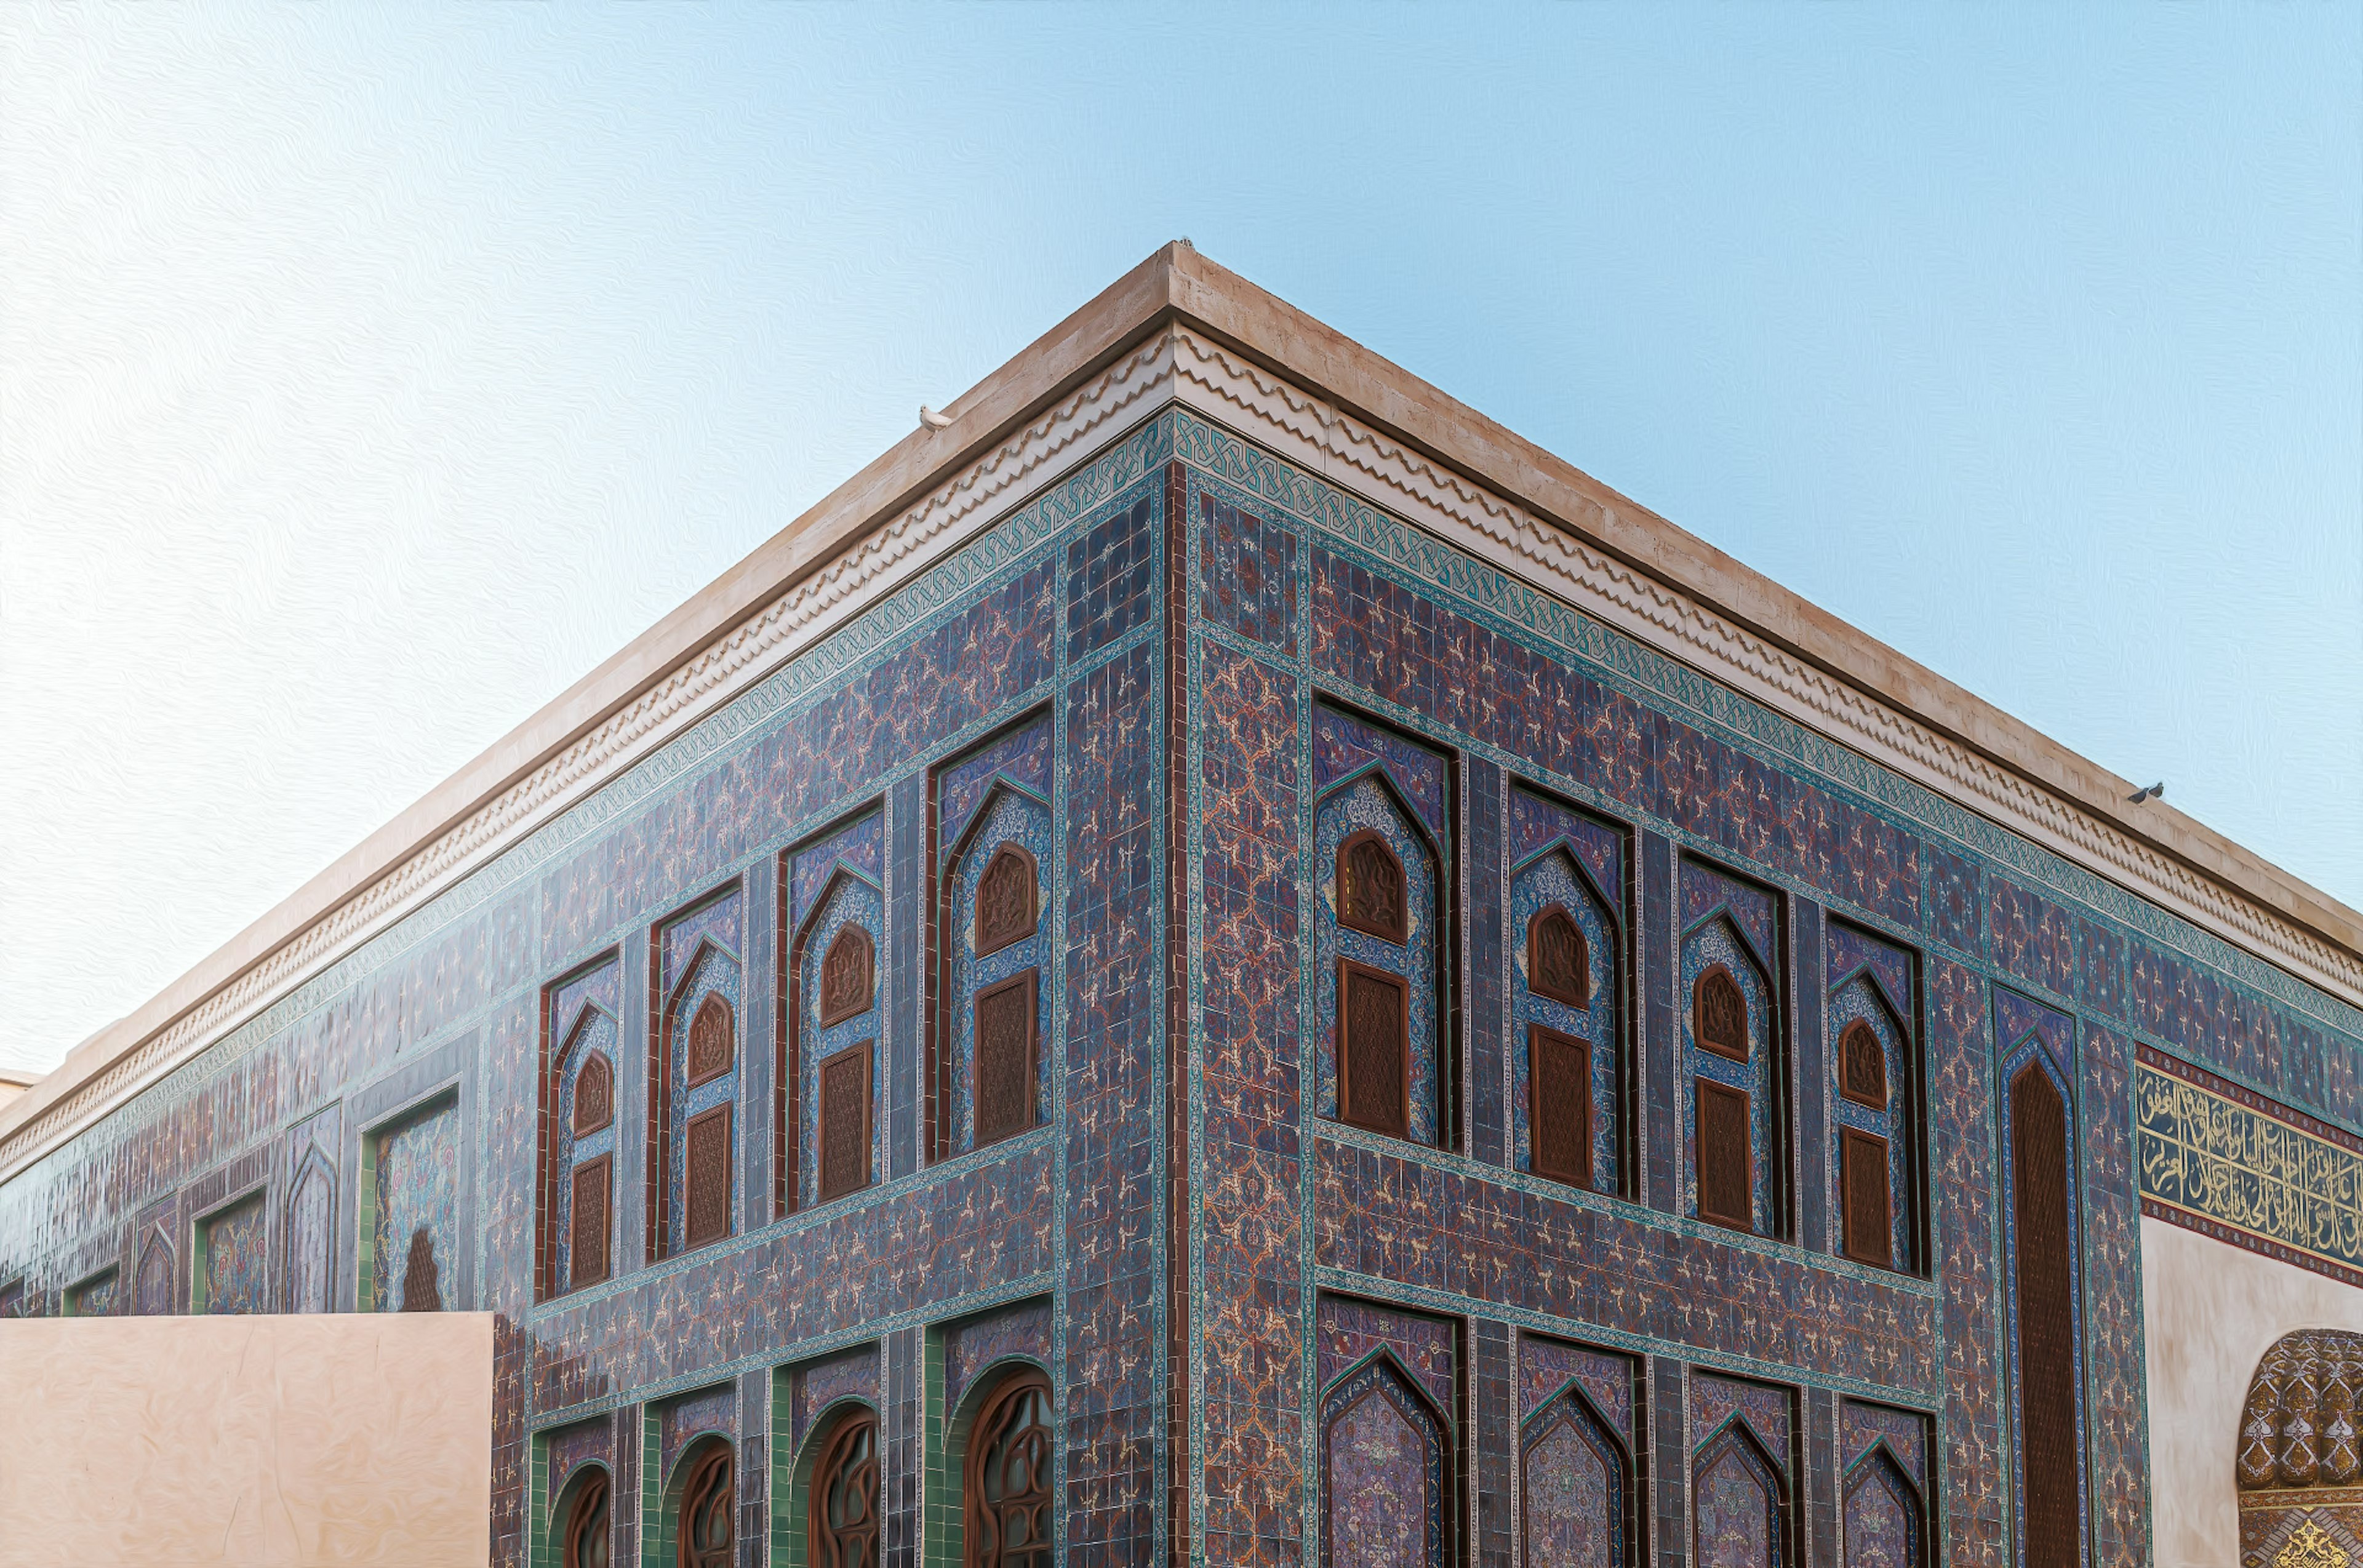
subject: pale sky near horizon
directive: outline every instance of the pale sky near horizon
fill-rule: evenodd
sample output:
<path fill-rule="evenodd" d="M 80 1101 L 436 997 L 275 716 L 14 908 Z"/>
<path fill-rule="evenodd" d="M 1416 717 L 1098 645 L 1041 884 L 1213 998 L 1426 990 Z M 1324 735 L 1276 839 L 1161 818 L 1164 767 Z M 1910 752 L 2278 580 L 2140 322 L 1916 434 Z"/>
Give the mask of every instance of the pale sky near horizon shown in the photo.
<path fill-rule="evenodd" d="M 203 957 L 908 430 L 1165 240 L 1177 236 L 1965 686 L 2341 898 L 2363 906 L 2363 16 L 2355 6 L 1292 8 L 346 6 L 0 10 L 0 1063 L 44 1068 Z"/>

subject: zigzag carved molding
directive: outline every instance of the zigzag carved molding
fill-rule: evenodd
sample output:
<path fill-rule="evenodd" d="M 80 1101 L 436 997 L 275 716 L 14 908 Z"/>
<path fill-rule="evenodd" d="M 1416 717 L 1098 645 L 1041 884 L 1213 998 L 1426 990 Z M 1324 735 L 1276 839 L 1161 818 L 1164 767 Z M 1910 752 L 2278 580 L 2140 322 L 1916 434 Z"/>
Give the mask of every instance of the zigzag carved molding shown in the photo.
<path fill-rule="evenodd" d="M 1812 666 L 1549 524 L 1196 335 L 1184 331 L 1177 375 L 1284 440 L 1272 445 L 1311 450 L 1289 455 L 1303 467 L 1352 484 L 1373 502 L 1421 520 L 1432 531 L 1488 559 L 1602 620 L 1932 788 L 1978 804 L 1980 812 L 2355 1005 L 2363 1005 L 2363 963 L 1977 753 L 1954 744 L 1908 716 Z"/>

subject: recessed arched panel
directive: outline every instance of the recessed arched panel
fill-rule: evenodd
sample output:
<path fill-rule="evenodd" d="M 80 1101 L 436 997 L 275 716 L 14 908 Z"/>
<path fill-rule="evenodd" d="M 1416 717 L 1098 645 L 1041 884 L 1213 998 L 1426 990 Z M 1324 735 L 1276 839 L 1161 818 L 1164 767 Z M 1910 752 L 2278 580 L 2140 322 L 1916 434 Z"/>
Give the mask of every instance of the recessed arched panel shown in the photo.
<path fill-rule="evenodd" d="M 1040 913 L 1041 868 L 1050 863 L 1050 815 L 1047 804 L 1026 790 L 1004 784 L 988 788 L 960 843 L 950 850 L 943 880 L 941 929 L 947 941 L 940 1005 L 943 1048 L 936 1060 L 936 1118 L 943 1153 L 960 1152 L 1027 1131 L 1048 1119 L 1050 1018 L 1049 950 Z"/>
<path fill-rule="evenodd" d="M 603 1465 L 583 1465 L 569 1482 L 554 1515 L 553 1535 L 557 1542 L 559 1568 L 611 1568 L 612 1483 Z"/>
<path fill-rule="evenodd" d="M 1883 1450 L 1876 1450 L 1857 1463 L 1847 1480 L 1842 1520 L 1844 1560 L 1847 1568 L 1922 1568 L 1922 1507 L 1915 1489 Z"/>
<path fill-rule="evenodd" d="M 1580 1396 L 1570 1389 L 1556 1397 L 1526 1419 L 1521 1466 L 1522 1562 L 1528 1568 L 1627 1568 L 1630 1549 L 1626 1496 L 1630 1474 L 1622 1447 Z"/>
<path fill-rule="evenodd" d="M 1787 1225 L 1786 1068 L 1778 1029 L 1780 992 L 1726 909 L 1719 909 L 1683 934 L 1681 952 L 1682 1085 L 1679 1097 L 1689 1213 L 1703 1220 L 1769 1237 L 1784 1237 Z M 1719 890 L 1737 885 L 1723 877 L 1685 864 L 1684 876 L 1707 876 Z"/>
<path fill-rule="evenodd" d="M 1315 852 L 1322 873 L 1315 910 L 1318 1035 L 1316 1093 L 1320 1115 L 1384 1135 L 1435 1144 L 1445 1123 L 1439 1020 L 1442 874 L 1434 844 L 1383 772 L 1363 773 L 1326 795 L 1315 807 Z"/>
<path fill-rule="evenodd" d="M 1514 1156 L 1521 1168 L 1550 1179 L 1609 1193 L 1624 1193 L 1628 1062 L 1620 1012 L 1619 925 L 1614 910 L 1562 841 L 1518 866 L 1513 874 L 1509 911 L 1512 967 L 1511 1129 Z"/>
<path fill-rule="evenodd" d="M 1773 1465 L 1742 1424 L 1731 1423 L 1699 1451 L 1693 1469 L 1693 1562 L 1697 1568 L 1781 1568 L 1786 1542 L 1782 1487 Z"/>
<path fill-rule="evenodd" d="M 653 1257 L 670 1256 L 735 1235 L 738 1213 L 738 1100 L 743 971 L 737 954 L 721 942 L 738 932 L 740 895 L 734 890 L 676 918 L 660 930 L 660 974 L 673 976 L 655 1042 L 660 1051 L 650 1063 L 662 1090 L 651 1117 L 652 1147 L 660 1148 L 661 1159 L 651 1162 L 655 1181 L 649 1213 Z"/>
<path fill-rule="evenodd" d="M 1903 1272 L 1922 1267 L 1916 1206 L 1921 1140 L 1918 1117 L 1917 1057 L 1911 1032 L 1887 998 L 1889 983 L 1880 978 L 1880 968 L 1909 973 L 1909 956 L 1868 935 L 1833 925 L 1831 943 L 1857 962 L 1850 972 L 1834 978 L 1825 1001 L 1825 1038 L 1831 1040 L 1828 1164 L 1834 1199 L 1832 1249 L 1856 1261 Z"/>
<path fill-rule="evenodd" d="M 1993 997 L 2000 1037 L 2015 1042 L 2004 1053 L 2001 1073 L 2004 1284 L 2008 1311 L 2009 1385 L 2019 1440 L 2015 1446 L 2016 1541 L 2023 1568 L 2080 1568 L 2086 1550 L 2080 1324 L 2075 1122 L 2070 1072 L 2076 1040 L 2070 1018 L 1997 988 Z"/>
<path fill-rule="evenodd" d="M 1448 1448 L 1442 1421 L 1389 1355 L 1378 1354 L 1338 1379 L 1324 1398 L 1322 1409 L 1322 1561 L 1326 1568 L 1443 1568 Z"/>
<path fill-rule="evenodd" d="M 335 1195 L 337 1184 L 334 1168 L 325 1153 L 316 1146 L 307 1150 L 289 1191 L 283 1230 L 283 1310 L 293 1313 L 317 1313 L 334 1310 Z"/>

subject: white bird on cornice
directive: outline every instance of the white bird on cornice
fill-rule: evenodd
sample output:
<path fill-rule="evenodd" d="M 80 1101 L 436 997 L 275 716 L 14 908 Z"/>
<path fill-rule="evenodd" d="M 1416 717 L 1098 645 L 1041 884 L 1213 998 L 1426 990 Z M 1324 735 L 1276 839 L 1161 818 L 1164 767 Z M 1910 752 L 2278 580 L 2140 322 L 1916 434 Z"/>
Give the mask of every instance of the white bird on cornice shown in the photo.
<path fill-rule="evenodd" d="M 923 427 L 930 430 L 939 430 L 948 427 L 952 421 L 950 417 L 922 404 L 919 408 L 919 418 Z"/>

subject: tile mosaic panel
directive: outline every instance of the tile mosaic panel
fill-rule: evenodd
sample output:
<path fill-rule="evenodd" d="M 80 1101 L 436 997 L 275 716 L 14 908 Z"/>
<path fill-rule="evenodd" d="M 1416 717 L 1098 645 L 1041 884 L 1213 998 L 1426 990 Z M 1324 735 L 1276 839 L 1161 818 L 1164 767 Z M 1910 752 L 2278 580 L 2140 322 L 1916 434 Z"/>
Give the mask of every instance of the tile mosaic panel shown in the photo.
<path fill-rule="evenodd" d="M 1447 1551 L 1449 1446 L 1437 1413 L 1415 1394 L 1392 1361 L 1382 1357 L 1367 1362 L 1330 1388 L 1323 1403 L 1323 1562 L 1330 1568 L 1445 1568 Z"/>
<path fill-rule="evenodd" d="M 373 1238 L 371 1304 L 378 1310 L 463 1310 L 469 1304 L 452 1298 L 462 1226 L 458 1209 L 460 1135 L 457 1100 L 448 1097 L 371 1135 L 374 1145 Z"/>
<path fill-rule="evenodd" d="M 554 1501 L 560 1498 L 576 1472 L 586 1463 L 605 1467 L 612 1476 L 615 1467 L 613 1418 L 604 1416 L 552 1430 L 544 1436 L 547 1496 Z"/>
<path fill-rule="evenodd" d="M 667 1401 L 657 1408 L 658 1474 L 670 1480 L 683 1451 L 698 1439 L 707 1433 L 718 1433 L 735 1440 L 738 1429 L 738 1388 L 734 1383 L 687 1394 Z"/>
<path fill-rule="evenodd" d="M 1011 784 L 1047 802 L 1051 793 L 1051 764 L 1054 736 L 1050 717 L 1044 715 L 1011 731 L 945 768 L 937 779 L 938 845 L 947 860 L 962 847 L 972 817 L 998 783 Z"/>
<path fill-rule="evenodd" d="M 1630 1484 L 1623 1455 L 1587 1410 L 1564 1393 L 1527 1424 L 1522 1457 L 1520 1495 L 1525 1562 L 1579 1568 L 1624 1568 L 1630 1559 L 1627 1493 Z"/>
<path fill-rule="evenodd" d="M 202 1221 L 201 1254 L 205 1274 L 205 1310 L 210 1314 L 248 1314 L 270 1311 L 268 1232 L 268 1216 L 262 1194 L 257 1194 Z"/>
<path fill-rule="evenodd" d="M 947 1332 L 943 1348 L 946 1409 L 956 1408 L 979 1378 L 996 1364 L 1010 1358 L 1025 1358 L 1047 1368 L 1051 1364 L 1051 1310 L 1048 1302 L 1037 1300 L 963 1322 Z"/>
<path fill-rule="evenodd" d="M 1048 880 L 1053 867 L 1051 811 L 1043 800 L 1026 791 L 1005 787 L 991 793 L 971 817 L 971 831 L 944 873 L 945 913 L 937 936 L 947 970 L 946 996 L 952 1014 L 946 1032 L 949 1049 L 944 1135 L 952 1152 L 976 1148 L 979 998 L 994 987 L 1033 970 L 1041 972 L 1034 991 L 1036 1051 L 1033 1125 L 1048 1121 L 1049 1106 L 1048 1044 L 1052 1040 L 1052 988 L 1048 982 L 1052 910 Z M 1004 845 L 1017 845 L 1031 858 L 1037 883 L 1037 919 L 1025 937 L 980 953 L 979 895 L 982 880 Z"/>
<path fill-rule="evenodd" d="M 1346 1114 L 1339 1099 L 1345 1014 L 1339 995 L 1341 960 L 1402 977 L 1407 991 L 1403 1023 L 1408 1067 L 1404 1084 L 1408 1134 L 1414 1141 L 1434 1143 L 1438 1136 L 1440 1095 L 1437 972 L 1442 916 L 1438 893 L 1447 877 L 1432 844 L 1403 817 L 1395 796 L 1377 779 L 1367 774 L 1323 797 L 1316 809 L 1313 851 L 1315 889 L 1315 1006 L 1321 1030 L 1316 1106 L 1322 1117 L 1338 1120 Z M 1366 831 L 1377 833 L 1402 868 L 1407 939 L 1401 944 L 1347 926 L 1340 917 L 1338 851 L 1350 837 Z"/>
<path fill-rule="evenodd" d="M 1316 792 L 1324 795 L 1374 767 L 1385 773 L 1408 807 L 1433 838 L 1440 841 L 1449 840 L 1449 762 L 1435 751 L 1326 705 L 1316 708 L 1313 734 L 1313 770 Z"/>
<path fill-rule="evenodd" d="M 1845 1485 L 1843 1508 L 1843 1560 L 1847 1568 L 1922 1568 L 1923 1516 L 1918 1497 L 1882 1450 L 1848 1473 Z"/>
<path fill-rule="evenodd" d="M 876 887 L 884 886 L 885 822 L 883 813 L 872 812 L 793 853 L 790 882 L 789 930 L 801 932 L 832 877 L 841 868 Z"/>
<path fill-rule="evenodd" d="M 115 1315 L 118 1308 L 118 1273 L 111 1269 L 74 1287 L 70 1294 L 70 1315 L 80 1317 L 100 1317 Z"/>
<path fill-rule="evenodd" d="M 1928 1427 L 1925 1416 L 1858 1401 L 1842 1400 L 1839 1456 L 1841 1466 L 1849 1471 L 1876 1445 L 1883 1443 L 1913 1484 L 1925 1496 L 1927 1482 Z"/>
<path fill-rule="evenodd" d="M 332 1311 L 337 1305 L 338 1153 L 342 1147 L 342 1106 L 332 1106 L 298 1124 L 283 1140 L 283 1170 L 287 1173 L 282 1216 L 282 1309 L 290 1312 Z"/>
<path fill-rule="evenodd" d="M 1630 1072 L 1622 1018 L 1622 925 L 1610 903 L 1563 848 L 1555 847 L 1527 861 L 1513 876 L 1505 939 L 1511 957 L 1511 1023 L 1507 1039 L 1513 1165 L 1526 1172 L 1535 1170 L 1532 1031 L 1537 1025 L 1582 1041 L 1589 1047 L 1591 1073 L 1590 1188 L 1615 1195 L 1628 1190 L 1629 1165 L 1622 1144 Z M 1583 937 L 1589 1005 L 1580 1007 L 1542 993 L 1534 984 L 1533 927 L 1537 917 L 1554 908 L 1565 911 Z"/>
<path fill-rule="evenodd" d="M 1783 1487 L 1761 1449 L 1748 1439 L 1743 1429 L 1725 1430 L 1700 1451 L 1693 1470 L 1693 1562 L 1700 1568 L 1779 1568 L 1786 1557 L 1787 1515 Z"/>
<path fill-rule="evenodd" d="M 663 1151 L 657 1253 L 678 1254 L 691 1247 L 692 1175 L 688 1161 L 690 1122 L 722 1106 L 738 1106 L 739 1085 L 758 1018 L 747 1004 L 743 962 L 745 899 L 737 885 L 664 924 L 651 943 L 659 961 L 654 981 L 663 995 L 658 1027 L 663 1089 L 658 1118 Z M 739 1150 L 743 1118 L 735 1112 L 727 1118 L 729 1141 L 715 1178 L 727 1187 L 718 1195 L 728 1235 L 745 1223 Z M 721 1004 L 718 1073 L 692 1058 L 701 1040 L 700 1018 L 713 1000 Z"/>
<path fill-rule="evenodd" d="M 1287 528 L 1267 526 L 1260 517 L 1204 489 L 1197 495 L 1197 529 L 1201 566 L 1198 610 L 1207 621 L 1265 644 L 1288 657 L 1295 657 L 1300 592 L 1297 539 Z"/>
<path fill-rule="evenodd" d="M 791 1412 L 792 1452 L 800 1452 L 804 1442 L 830 1407 L 841 1399 L 859 1399 L 876 1408 L 882 1407 L 882 1360 L 878 1347 L 871 1344 L 798 1367 L 792 1374 Z"/>
<path fill-rule="evenodd" d="M 886 1035 L 881 1025 L 882 1006 L 896 977 L 881 973 L 874 976 L 870 1005 L 825 1025 L 822 1021 L 822 968 L 829 953 L 849 926 L 866 933 L 873 954 L 882 948 L 886 918 L 882 890 L 875 884 L 849 873 L 836 879 L 797 929 L 793 960 L 798 989 L 794 1018 L 793 1099 L 796 1168 L 791 1191 L 792 1203 L 802 1208 L 819 1201 L 822 1191 L 821 1078 L 823 1065 L 851 1048 L 866 1045 L 871 1056 L 871 1147 L 865 1160 L 870 1182 L 874 1182 L 886 1166 L 885 1118 L 877 1114 L 877 1090 L 887 1082 Z"/>
<path fill-rule="evenodd" d="M 1749 1428 L 1776 1468 L 1786 1475 L 1790 1463 L 1794 1407 L 1794 1391 L 1764 1384 L 1695 1372 L 1689 1380 L 1692 1444 L 1703 1445 L 1736 1417 Z"/>
<path fill-rule="evenodd" d="M 1857 965 L 1851 976 L 1825 993 L 1823 1035 L 1830 1064 L 1825 1078 L 1825 1106 L 1831 1132 L 1822 1154 L 1823 1178 L 1833 1196 L 1836 1225 L 1832 1246 L 1846 1255 L 1909 1270 L 1915 1260 L 1914 1158 L 1917 1145 L 1915 1072 L 1919 1055 L 1906 1023 L 1913 1014 L 1894 1008 L 1888 994 L 1888 980 L 1876 969 Z M 1876 1137 L 1885 1147 L 1888 1230 L 1876 1246 L 1859 1245 L 1851 1234 L 1843 1141 L 1848 1129 Z M 1847 1043 L 1859 1026 L 1876 1041 L 1882 1104 L 1847 1095 Z M 1831 938 L 1901 958 L 1896 950 L 1859 937 L 1835 921 L 1828 928 Z"/>
<path fill-rule="evenodd" d="M 1699 1099 L 1692 1085 L 1703 1079 L 1747 1095 L 1751 1231 L 1759 1236 L 1780 1236 L 1785 1229 L 1783 1176 L 1787 1166 L 1780 1112 L 1786 1099 L 1778 1024 L 1782 1012 L 1773 972 L 1763 967 L 1752 945 L 1739 937 L 1733 903 L 1719 899 L 1704 920 L 1686 932 L 1681 946 L 1676 1005 L 1684 1050 L 1676 1101 L 1678 1136 L 1689 1157 L 1685 1164 L 1684 1213 L 1702 1217 L 1700 1171 L 1708 1151 L 1700 1146 L 1697 1121 Z M 1745 1004 L 1747 1061 L 1738 1061 L 1705 1047 L 1697 1037 L 1697 998 L 1703 979 L 1716 970 L 1732 977 Z M 1681 878 L 1686 887 L 1692 883 L 1692 869 L 1686 862 Z"/>
<path fill-rule="evenodd" d="M 1316 1310 L 1315 1344 L 1318 1380 L 1326 1386 L 1381 1350 L 1391 1353 L 1438 1411 L 1448 1414 L 1458 1408 L 1454 1392 L 1457 1328 L 1448 1320 L 1350 1297 L 1322 1295 Z"/>
<path fill-rule="evenodd" d="M 1519 1419 L 1525 1420 L 1571 1385 L 1581 1387 L 1620 1440 L 1631 1445 L 1635 1440 L 1634 1411 L 1636 1364 L 1625 1355 L 1593 1350 L 1546 1337 L 1522 1333 L 1519 1337 Z"/>
<path fill-rule="evenodd" d="M 2144 1045 L 2133 1072 L 2135 1167 L 2143 1211 L 2254 1251 L 2363 1287 L 2363 1139 Z"/>

